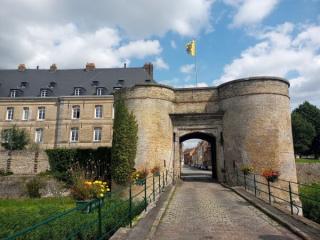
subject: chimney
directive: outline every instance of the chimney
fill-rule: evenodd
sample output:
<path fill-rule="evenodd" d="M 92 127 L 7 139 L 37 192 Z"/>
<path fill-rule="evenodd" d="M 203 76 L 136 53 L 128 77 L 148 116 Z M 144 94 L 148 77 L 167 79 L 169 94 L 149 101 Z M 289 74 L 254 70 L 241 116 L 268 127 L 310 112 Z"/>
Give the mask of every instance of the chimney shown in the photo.
<path fill-rule="evenodd" d="M 39 70 L 39 65 L 38 66 L 37 64 L 36 69 Z"/>
<path fill-rule="evenodd" d="M 25 64 L 19 64 L 18 66 L 18 70 L 19 72 L 23 72 L 27 69 L 26 68 Z"/>
<path fill-rule="evenodd" d="M 149 62 L 150 63 L 145 63 L 143 69 L 144 67 L 145 71 L 149 74 L 151 80 L 153 80 L 153 64 Z"/>
<path fill-rule="evenodd" d="M 93 63 L 87 63 L 86 66 L 85 70 L 87 71 L 91 71 L 95 70 L 95 64 Z"/>
<path fill-rule="evenodd" d="M 124 64 L 124 68 L 127 68 L 127 64 L 125 62 Z"/>
<path fill-rule="evenodd" d="M 56 64 L 52 64 L 50 67 L 50 70 L 48 71 L 52 72 L 56 72 L 57 71 L 57 67 Z"/>

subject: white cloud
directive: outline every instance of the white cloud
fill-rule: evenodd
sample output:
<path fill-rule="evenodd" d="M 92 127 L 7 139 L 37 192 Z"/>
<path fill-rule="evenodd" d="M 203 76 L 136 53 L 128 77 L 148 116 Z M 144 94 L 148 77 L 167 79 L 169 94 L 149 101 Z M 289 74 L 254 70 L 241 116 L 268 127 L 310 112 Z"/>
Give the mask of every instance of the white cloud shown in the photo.
<path fill-rule="evenodd" d="M 182 65 L 180 68 L 180 72 L 186 74 L 190 74 L 194 72 L 195 64 L 185 64 L 187 65 Z"/>
<path fill-rule="evenodd" d="M 85 62 L 92 61 L 104 67 L 112 67 L 120 65 L 125 60 L 128 64 L 132 58 L 144 59 L 150 56 L 159 55 L 161 48 L 159 41 L 153 39 L 172 31 L 182 36 L 194 36 L 210 27 L 210 20 L 211 10 L 214 0 L 178 0 L 174 1 L 166 0 L 160 1 L 138 0 L 134 1 L 120 0 L 98 0 L 94 1 L 76 0 L 18 0 L 14 1 L 8 0 L 2 0 L 0 11 L 0 68 L 13 68 L 19 63 L 24 63 L 43 66 L 55 62 L 60 66 L 67 67 L 81 67 Z"/>
<path fill-rule="evenodd" d="M 187 84 L 182 87 L 187 88 L 202 87 L 208 87 L 208 84 L 204 82 L 200 82 L 196 84 Z"/>
<path fill-rule="evenodd" d="M 167 70 L 169 69 L 169 65 L 162 59 L 163 58 L 157 57 L 155 61 L 153 61 L 153 66 L 154 64 L 155 68 L 159 69 L 163 69 Z"/>
<path fill-rule="evenodd" d="M 233 9 L 234 7 L 236 12 L 233 18 L 233 20 L 231 26 L 235 27 L 244 26 L 255 24 L 259 23 L 260 22 L 269 15 L 276 6 L 279 1 L 280 0 L 224 0 L 224 3 L 233 7 Z"/>
<path fill-rule="evenodd" d="M 15 54 L 6 58 L 4 56 L 9 56 L 5 53 L 6 49 L 2 44 L 0 47 L 0 54 L 2 57 L 0 60 L 0 66 L 4 68 L 16 67 L 18 63 L 26 63 L 28 67 L 34 67 L 38 65 L 42 68 L 47 68 L 53 63 L 57 63 L 59 67 L 67 68 L 76 67 L 83 67 L 86 62 L 94 62 L 97 67 L 119 67 L 125 62 L 130 63 L 130 59 L 138 58 L 140 59 L 151 56 L 159 55 L 162 50 L 158 40 L 142 40 L 127 42 L 122 42 L 117 30 L 110 28 L 101 28 L 93 32 L 79 32 L 78 28 L 73 24 L 59 25 L 48 28 L 37 25 L 26 27 L 22 33 L 24 39 L 18 39 L 12 36 L 6 38 L 0 37 L 0 41 L 6 45 L 11 46 L 11 49 Z"/>
<path fill-rule="evenodd" d="M 253 46 L 248 48 L 241 53 L 241 56 L 235 59 L 229 64 L 225 66 L 223 75 L 213 83 L 218 84 L 239 78 L 265 75 L 270 76 L 277 76 L 289 79 L 291 84 L 290 90 L 293 103 L 295 105 L 307 99 L 320 107 L 320 100 L 318 96 L 320 96 L 320 51 L 320 25 L 306 25 L 300 30 L 291 23 L 286 23 L 273 28 L 269 28 L 259 33 L 257 32 L 251 35 L 256 36 L 259 42 Z"/>
<path fill-rule="evenodd" d="M 173 49 L 176 49 L 177 48 L 176 44 L 174 40 L 172 40 L 171 39 L 170 44 Z"/>

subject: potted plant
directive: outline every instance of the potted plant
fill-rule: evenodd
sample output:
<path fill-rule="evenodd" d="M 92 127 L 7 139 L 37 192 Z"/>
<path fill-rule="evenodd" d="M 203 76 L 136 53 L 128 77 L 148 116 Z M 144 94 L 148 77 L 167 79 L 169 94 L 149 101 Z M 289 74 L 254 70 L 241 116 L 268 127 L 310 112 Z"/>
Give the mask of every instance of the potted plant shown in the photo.
<path fill-rule="evenodd" d="M 136 185 L 144 185 L 149 172 L 148 171 L 147 169 L 141 169 L 143 170 L 138 170 L 134 172 L 133 171 L 132 178 L 133 180 Z"/>
<path fill-rule="evenodd" d="M 154 166 L 151 170 L 151 173 L 155 176 L 160 176 L 160 167 L 158 165 Z"/>
<path fill-rule="evenodd" d="M 242 165 L 241 170 L 240 168 L 241 172 L 245 175 L 248 175 L 252 173 L 254 169 L 253 168 L 252 166 L 248 165 Z"/>
<path fill-rule="evenodd" d="M 266 169 L 268 170 L 264 170 L 262 174 L 262 176 L 264 176 L 268 182 L 275 182 L 278 178 L 280 174 L 279 175 L 279 171 L 275 171 L 271 169 Z"/>
<path fill-rule="evenodd" d="M 82 212 L 89 213 L 100 204 L 103 203 L 104 195 L 105 197 L 106 193 L 110 191 L 110 188 L 109 188 L 107 183 L 103 181 L 97 180 L 93 181 L 85 178 L 83 173 L 79 172 L 73 174 L 73 184 L 71 188 L 71 193 L 72 197 L 76 200 L 76 205 Z"/>

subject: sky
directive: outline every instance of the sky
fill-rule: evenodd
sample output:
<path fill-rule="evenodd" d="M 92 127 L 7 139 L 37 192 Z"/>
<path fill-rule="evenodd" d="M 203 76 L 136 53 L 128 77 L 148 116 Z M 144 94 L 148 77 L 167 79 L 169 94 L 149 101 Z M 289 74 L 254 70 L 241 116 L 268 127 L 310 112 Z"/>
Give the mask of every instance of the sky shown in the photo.
<path fill-rule="evenodd" d="M 160 83 L 178 87 L 195 87 L 195 59 L 186 53 L 185 46 L 192 38 L 196 40 L 197 50 L 198 87 L 215 86 L 238 78 L 263 75 L 283 77 L 291 82 L 290 92 L 292 108 L 296 107 L 306 99 L 320 108 L 320 0 L 164 0 L 159 1 L 143 0 L 97 0 L 93 1 L 75 0 L 1 0 L 0 17 L 0 69 L 16 68 L 18 64 L 25 63 L 28 68 L 48 68 L 53 62 L 60 68 L 83 68 L 87 62 L 94 62 L 98 68 L 115 67 L 122 67 L 124 63 L 131 67 L 140 67 L 146 62 L 152 62 L 154 66 L 154 77 Z"/>

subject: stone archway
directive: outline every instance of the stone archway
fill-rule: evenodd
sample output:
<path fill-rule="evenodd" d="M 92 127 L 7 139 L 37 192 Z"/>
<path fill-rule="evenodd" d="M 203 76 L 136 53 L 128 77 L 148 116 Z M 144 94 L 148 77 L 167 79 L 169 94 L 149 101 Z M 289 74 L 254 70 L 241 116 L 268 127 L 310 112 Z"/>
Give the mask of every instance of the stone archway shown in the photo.
<path fill-rule="evenodd" d="M 173 163 L 174 171 L 179 177 L 181 173 L 181 166 L 180 161 L 182 154 L 182 142 L 188 139 L 197 138 L 204 140 L 210 143 L 212 147 L 212 159 L 215 164 L 213 167 L 212 177 L 216 180 L 222 181 L 224 178 L 223 173 L 219 170 L 224 168 L 223 147 L 221 143 L 222 121 L 223 113 L 190 113 L 188 114 L 170 114 L 170 116 L 173 128 L 174 141 L 173 158 Z"/>
<path fill-rule="evenodd" d="M 188 133 L 182 136 L 180 136 L 179 140 L 180 148 L 179 146 L 180 152 L 180 158 L 183 154 L 181 150 L 182 148 L 182 143 L 187 140 L 194 139 L 200 139 L 206 141 L 210 144 L 211 158 L 211 164 L 212 170 L 211 168 L 212 174 L 213 175 L 211 175 L 213 179 L 217 179 L 217 159 L 216 152 L 217 154 L 216 145 L 216 140 L 215 136 L 209 133 L 199 132 L 198 131 L 194 132 Z M 180 176 L 181 174 L 181 164 L 180 166 Z"/>

